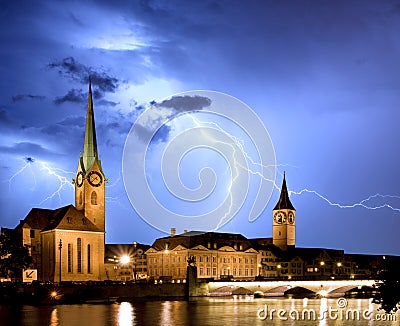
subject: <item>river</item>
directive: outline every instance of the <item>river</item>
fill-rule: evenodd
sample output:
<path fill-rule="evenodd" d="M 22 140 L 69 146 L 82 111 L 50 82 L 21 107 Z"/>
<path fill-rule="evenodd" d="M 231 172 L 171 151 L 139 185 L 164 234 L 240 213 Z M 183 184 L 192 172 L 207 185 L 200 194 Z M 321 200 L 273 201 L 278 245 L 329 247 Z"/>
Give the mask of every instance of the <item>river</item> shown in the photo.
<path fill-rule="evenodd" d="M 59 326 L 63 325 L 68 326 L 115 325 L 123 326 L 138 325 L 169 325 L 173 326 L 186 325 L 325 325 L 399 325 L 400 312 L 393 316 L 386 315 L 381 311 L 377 311 L 377 306 L 368 299 L 311 299 L 271 298 L 254 299 L 250 296 L 232 296 L 234 297 L 206 298 L 197 298 L 186 301 L 147 300 L 109 304 L 84 304 L 41 306 L 0 306 L 0 326 L 17 325 L 41 326 L 46 325 Z"/>

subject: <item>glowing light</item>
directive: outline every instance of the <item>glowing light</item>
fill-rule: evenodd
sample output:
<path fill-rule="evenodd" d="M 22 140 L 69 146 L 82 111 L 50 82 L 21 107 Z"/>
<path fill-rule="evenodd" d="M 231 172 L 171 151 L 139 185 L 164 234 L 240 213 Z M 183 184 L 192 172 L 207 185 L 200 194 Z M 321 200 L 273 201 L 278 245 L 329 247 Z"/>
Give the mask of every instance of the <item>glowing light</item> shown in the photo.
<path fill-rule="evenodd" d="M 130 257 L 126 255 L 125 255 L 120 258 L 120 262 L 123 264 L 128 264 L 130 261 Z"/>
<path fill-rule="evenodd" d="M 317 291 L 317 295 L 321 297 L 327 297 L 328 294 L 326 290 L 322 290 L 318 292 Z"/>
<path fill-rule="evenodd" d="M 341 261 L 340 263 L 339 261 L 337 264 L 338 267 L 341 267 L 342 265 Z"/>
<path fill-rule="evenodd" d="M 324 266 L 325 264 L 324 260 L 323 262 L 322 260 L 320 263 L 321 266 Z"/>
<path fill-rule="evenodd" d="M 52 298 L 55 298 L 57 296 L 57 292 L 56 291 L 52 291 L 50 295 L 51 295 Z"/>

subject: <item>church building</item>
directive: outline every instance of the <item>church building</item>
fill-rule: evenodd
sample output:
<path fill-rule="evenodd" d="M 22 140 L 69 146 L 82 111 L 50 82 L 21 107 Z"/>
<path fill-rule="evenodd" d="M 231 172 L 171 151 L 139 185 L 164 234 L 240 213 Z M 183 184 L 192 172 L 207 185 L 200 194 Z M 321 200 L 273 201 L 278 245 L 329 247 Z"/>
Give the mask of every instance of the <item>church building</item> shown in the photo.
<path fill-rule="evenodd" d="M 295 209 L 292 204 L 290 200 L 289 195 L 286 184 L 286 178 L 285 172 L 281 189 L 280 197 L 278 202 L 273 210 L 273 244 L 281 249 L 286 250 L 291 247 L 295 247 Z"/>
<path fill-rule="evenodd" d="M 22 239 L 23 244 L 28 246 L 33 262 L 33 268 L 37 269 L 38 280 L 57 282 L 62 281 L 75 281 L 104 280 L 105 222 L 105 185 L 107 181 L 104 174 L 98 154 L 92 96 L 91 83 L 89 83 L 88 101 L 84 142 L 84 147 L 78 161 L 76 176 L 72 181 L 75 188 L 75 206 L 70 205 L 53 210 L 49 209 L 33 208 L 15 229 Z"/>

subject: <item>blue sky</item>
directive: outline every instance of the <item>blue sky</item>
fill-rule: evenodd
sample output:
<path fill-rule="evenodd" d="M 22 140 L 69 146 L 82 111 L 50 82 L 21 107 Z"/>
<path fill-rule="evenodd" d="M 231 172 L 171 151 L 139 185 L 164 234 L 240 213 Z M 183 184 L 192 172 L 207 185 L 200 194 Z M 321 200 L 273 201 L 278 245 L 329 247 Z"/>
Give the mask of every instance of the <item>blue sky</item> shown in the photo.
<path fill-rule="evenodd" d="M 2 77 L 0 81 L 0 225 L 13 228 L 33 207 L 54 208 L 73 203 L 73 189 L 70 182 L 74 175 L 83 141 L 88 75 L 92 76 L 98 144 L 104 170 L 109 180 L 107 188 L 106 239 L 107 243 L 150 242 L 164 234 L 144 222 L 132 207 L 125 192 L 122 175 L 122 154 L 127 135 L 139 115 L 154 101 L 159 102 L 170 95 L 191 90 L 208 90 L 226 93 L 247 104 L 259 117 L 268 131 L 275 149 L 278 186 L 285 169 L 292 202 L 297 210 L 297 246 L 342 248 L 349 252 L 399 254 L 400 202 L 398 165 L 400 136 L 398 129 L 400 110 L 400 1 L 138 1 L 34 1 L 2 2 L 0 12 L 0 71 Z M 263 214 L 253 222 L 248 221 L 249 209 L 241 210 L 221 231 L 242 233 L 248 237 L 271 236 L 272 226 L 271 212 L 280 194 L 275 190 Z M 170 225 L 182 233 L 180 225 Z M 158 141 L 167 143 L 169 136 Z M 304 188 L 315 192 L 301 192 Z"/>

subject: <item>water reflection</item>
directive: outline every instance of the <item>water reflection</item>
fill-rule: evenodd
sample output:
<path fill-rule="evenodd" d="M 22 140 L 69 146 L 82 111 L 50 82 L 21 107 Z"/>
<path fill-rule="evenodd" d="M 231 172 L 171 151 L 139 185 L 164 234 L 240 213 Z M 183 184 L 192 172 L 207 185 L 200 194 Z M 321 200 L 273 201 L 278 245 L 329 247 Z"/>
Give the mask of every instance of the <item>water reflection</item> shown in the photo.
<path fill-rule="evenodd" d="M 316 318 L 319 318 L 319 324 L 320 326 L 324 326 L 327 325 L 328 311 L 328 299 L 326 298 L 321 298 L 319 314 L 320 315 Z"/>
<path fill-rule="evenodd" d="M 169 325 L 169 323 L 171 320 L 171 312 L 172 302 L 170 301 L 166 301 L 161 304 L 161 324 L 164 325 Z"/>
<path fill-rule="evenodd" d="M 57 308 L 54 308 L 51 312 L 50 321 L 50 325 L 53 326 L 58 326 L 58 313 Z"/>
<path fill-rule="evenodd" d="M 122 326 L 145 325 L 170 325 L 174 326 L 185 325 L 256 325 L 319 325 L 323 326 L 332 325 L 340 326 L 351 325 L 399 325 L 400 313 L 396 315 L 397 320 L 389 321 L 376 321 L 363 319 L 361 314 L 361 320 L 345 320 L 347 309 L 355 309 L 373 313 L 373 317 L 377 312 L 377 306 L 368 299 L 347 299 L 345 308 L 339 308 L 338 299 L 329 298 L 313 299 L 268 298 L 256 299 L 244 296 L 204 298 L 197 298 L 187 301 L 142 300 L 113 304 L 41 306 L 24 306 L 20 307 L 6 306 L 0 306 L 0 326 L 17 325 L 24 325 L 37 326 L 42 325 L 61 326 L 118 325 Z M 305 309 L 314 311 L 316 319 L 312 320 L 306 319 L 307 315 L 302 316 Z M 326 311 L 331 311 L 336 308 L 336 319 L 330 318 Z M 278 310 L 286 311 L 281 317 L 288 318 L 284 321 L 278 319 Z M 265 309 L 263 313 L 264 319 L 260 319 L 258 315 L 260 308 Z M 274 309 L 273 318 L 269 317 Z M 318 319 L 325 314 L 326 318 Z M 297 316 L 297 320 L 293 320 L 293 316 Z M 339 315 L 342 310 L 343 318 Z"/>
<path fill-rule="evenodd" d="M 127 302 L 123 302 L 119 305 L 118 318 L 118 325 L 121 326 L 129 326 L 133 325 L 134 315 L 134 310 L 131 303 Z"/>

